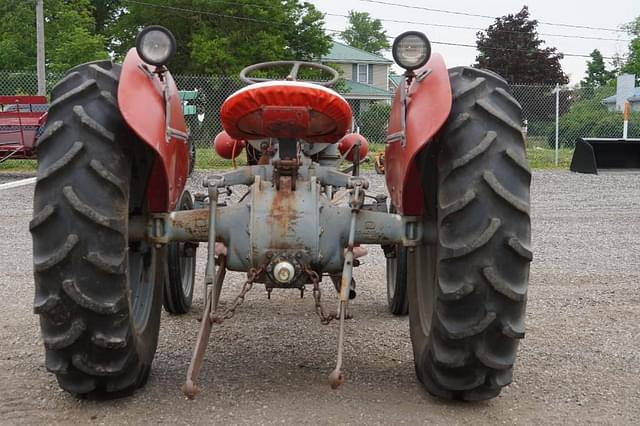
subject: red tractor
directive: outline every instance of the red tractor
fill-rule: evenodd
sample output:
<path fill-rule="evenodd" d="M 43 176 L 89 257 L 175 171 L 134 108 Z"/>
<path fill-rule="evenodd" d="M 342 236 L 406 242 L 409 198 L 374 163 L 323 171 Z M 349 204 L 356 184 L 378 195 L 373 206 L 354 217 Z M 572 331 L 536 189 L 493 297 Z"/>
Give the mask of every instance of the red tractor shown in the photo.
<path fill-rule="evenodd" d="M 225 133 L 216 138 L 216 150 L 231 158 L 246 150 L 249 165 L 228 171 L 211 173 L 203 182 L 207 192 L 194 200 L 185 189 L 189 154 L 185 123 L 173 78 L 165 65 L 175 51 L 175 41 L 169 30 L 153 25 L 142 30 L 122 66 L 104 61 L 77 66 L 54 88 L 48 122 L 38 141 L 39 165 L 31 230 L 34 248 L 35 312 L 39 314 L 48 370 L 56 374 L 60 387 L 79 396 L 111 397 L 129 393 L 145 384 L 157 345 L 162 304 L 175 315 L 189 311 L 193 292 L 197 242 L 207 242 L 206 299 L 199 332 L 183 391 L 190 398 L 197 394 L 196 380 L 212 326 L 232 317 L 255 283 L 263 284 L 268 291 L 312 289 L 316 311 L 322 322 L 339 321 L 337 364 L 328 379 L 334 388 L 341 384 L 344 328 L 349 300 L 356 296 L 352 273 L 365 249 L 360 244 L 380 244 L 386 253 L 389 308 L 396 316 L 408 313 L 417 377 L 431 394 L 447 399 L 479 400 L 493 398 L 510 382 L 519 340 L 523 337 L 530 260 L 529 172 L 521 126 L 521 109 L 503 78 L 489 71 L 466 67 L 447 69 L 440 55 L 432 55 L 428 39 L 420 32 L 405 32 L 393 42 L 393 57 L 406 71 L 393 103 L 385 152 L 387 195 L 367 195 L 368 181 L 358 174 L 360 160 L 366 153 L 366 140 L 348 132 L 353 118 L 348 102 L 328 87 L 339 79 L 336 71 L 322 65 L 294 61 L 258 64 L 242 70 L 240 78 L 249 85 L 227 98 L 219 114 Z M 223 310 L 217 308 L 226 270 L 248 273 L 239 295 Z M 327 310 L 319 285 L 325 275 L 333 280 L 338 294 L 337 309 Z M 284 66 L 292 67 L 285 81 L 267 81 L 252 76 L 255 71 Z M 329 74 L 330 81 L 298 82 L 300 70 L 311 66 Z M 220 202 L 219 194 L 248 188 L 236 203 Z M 354 162 L 349 172 L 336 170 L 341 157 Z"/>

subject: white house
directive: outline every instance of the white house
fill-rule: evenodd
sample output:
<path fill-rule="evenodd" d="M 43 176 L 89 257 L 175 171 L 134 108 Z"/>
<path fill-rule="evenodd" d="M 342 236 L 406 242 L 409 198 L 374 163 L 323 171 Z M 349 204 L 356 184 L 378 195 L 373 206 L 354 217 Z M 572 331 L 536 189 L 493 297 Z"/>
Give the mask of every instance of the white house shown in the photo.
<path fill-rule="evenodd" d="M 620 112 L 623 111 L 624 103 L 628 101 L 629 102 L 631 111 L 640 111 L 640 87 L 635 87 L 635 75 L 629 74 L 623 74 L 617 77 L 617 86 L 616 95 L 608 97 L 602 100 L 602 104 L 606 106 L 609 111 L 616 111 Z"/>

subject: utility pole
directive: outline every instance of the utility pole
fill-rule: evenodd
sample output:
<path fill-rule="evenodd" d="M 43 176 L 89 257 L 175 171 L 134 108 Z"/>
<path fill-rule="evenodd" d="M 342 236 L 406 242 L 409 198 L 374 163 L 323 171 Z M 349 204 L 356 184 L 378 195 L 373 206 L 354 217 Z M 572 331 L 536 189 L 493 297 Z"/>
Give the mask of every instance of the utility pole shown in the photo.
<path fill-rule="evenodd" d="M 45 50 L 44 27 L 44 0 L 36 0 L 36 26 L 37 48 L 37 79 L 38 95 L 42 96 L 46 95 L 46 86 L 45 63 Z"/>

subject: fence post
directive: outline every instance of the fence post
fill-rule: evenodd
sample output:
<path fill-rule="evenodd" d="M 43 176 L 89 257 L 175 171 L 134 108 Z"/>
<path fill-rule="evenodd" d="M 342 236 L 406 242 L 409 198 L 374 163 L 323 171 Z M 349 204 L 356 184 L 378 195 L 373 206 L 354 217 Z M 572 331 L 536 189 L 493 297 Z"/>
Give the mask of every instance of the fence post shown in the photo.
<path fill-rule="evenodd" d="M 556 83 L 555 93 L 556 97 L 555 114 L 556 112 L 555 121 L 555 166 L 558 166 L 559 160 L 559 98 L 560 88 L 558 83 Z"/>
<path fill-rule="evenodd" d="M 45 62 L 45 47 L 44 24 L 44 7 L 43 0 L 36 0 L 36 26 L 37 52 L 37 84 L 38 90 L 37 94 L 41 96 L 46 96 L 46 85 Z"/>
<path fill-rule="evenodd" d="M 630 105 L 628 100 L 624 102 L 623 117 L 623 139 L 627 140 L 628 136 L 628 126 Z"/>

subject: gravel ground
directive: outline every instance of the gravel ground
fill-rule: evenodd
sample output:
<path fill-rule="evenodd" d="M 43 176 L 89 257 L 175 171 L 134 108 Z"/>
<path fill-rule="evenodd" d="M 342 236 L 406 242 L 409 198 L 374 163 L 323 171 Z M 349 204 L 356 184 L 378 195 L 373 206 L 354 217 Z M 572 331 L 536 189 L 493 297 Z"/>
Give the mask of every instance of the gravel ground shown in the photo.
<path fill-rule="evenodd" d="M 36 316 L 32 312 L 33 285 L 30 235 L 27 230 L 32 211 L 32 186 L 0 192 L 1 266 L 0 289 L 0 423 L 5 424 L 154 424 L 300 424 L 497 424 L 639 424 L 640 418 L 640 173 L 609 173 L 598 176 L 577 175 L 566 172 L 535 172 L 532 193 L 533 244 L 535 259 L 532 264 L 526 337 L 519 352 L 513 383 L 496 400 L 480 403 L 450 403 L 433 399 L 422 390 L 414 376 L 407 318 L 393 318 L 386 309 L 384 257 L 379 249 L 372 246 L 365 265 L 355 271 L 359 292 L 352 309 L 356 318 L 346 326 L 345 386 L 336 392 L 327 386 L 326 375 L 333 368 L 338 325 L 322 326 L 314 315 L 312 297 L 300 299 L 297 292 L 274 291 L 272 299 L 267 301 L 264 290 L 256 286 L 235 318 L 214 329 L 200 380 L 202 391 L 194 401 L 183 400 L 180 393 L 198 326 L 198 317 L 203 305 L 199 286 L 193 313 L 180 318 L 164 314 L 154 369 L 147 386 L 129 398 L 108 402 L 79 401 L 59 390 L 54 377 L 44 369 L 43 349 Z M 231 274 L 222 300 L 229 301 L 237 292 L 243 276 Z M 324 283 L 324 299 L 336 303 L 328 283 Z M 382 191 L 382 179 L 371 175 L 373 190 Z M 198 283 L 202 280 L 204 253 L 200 251 Z"/>

